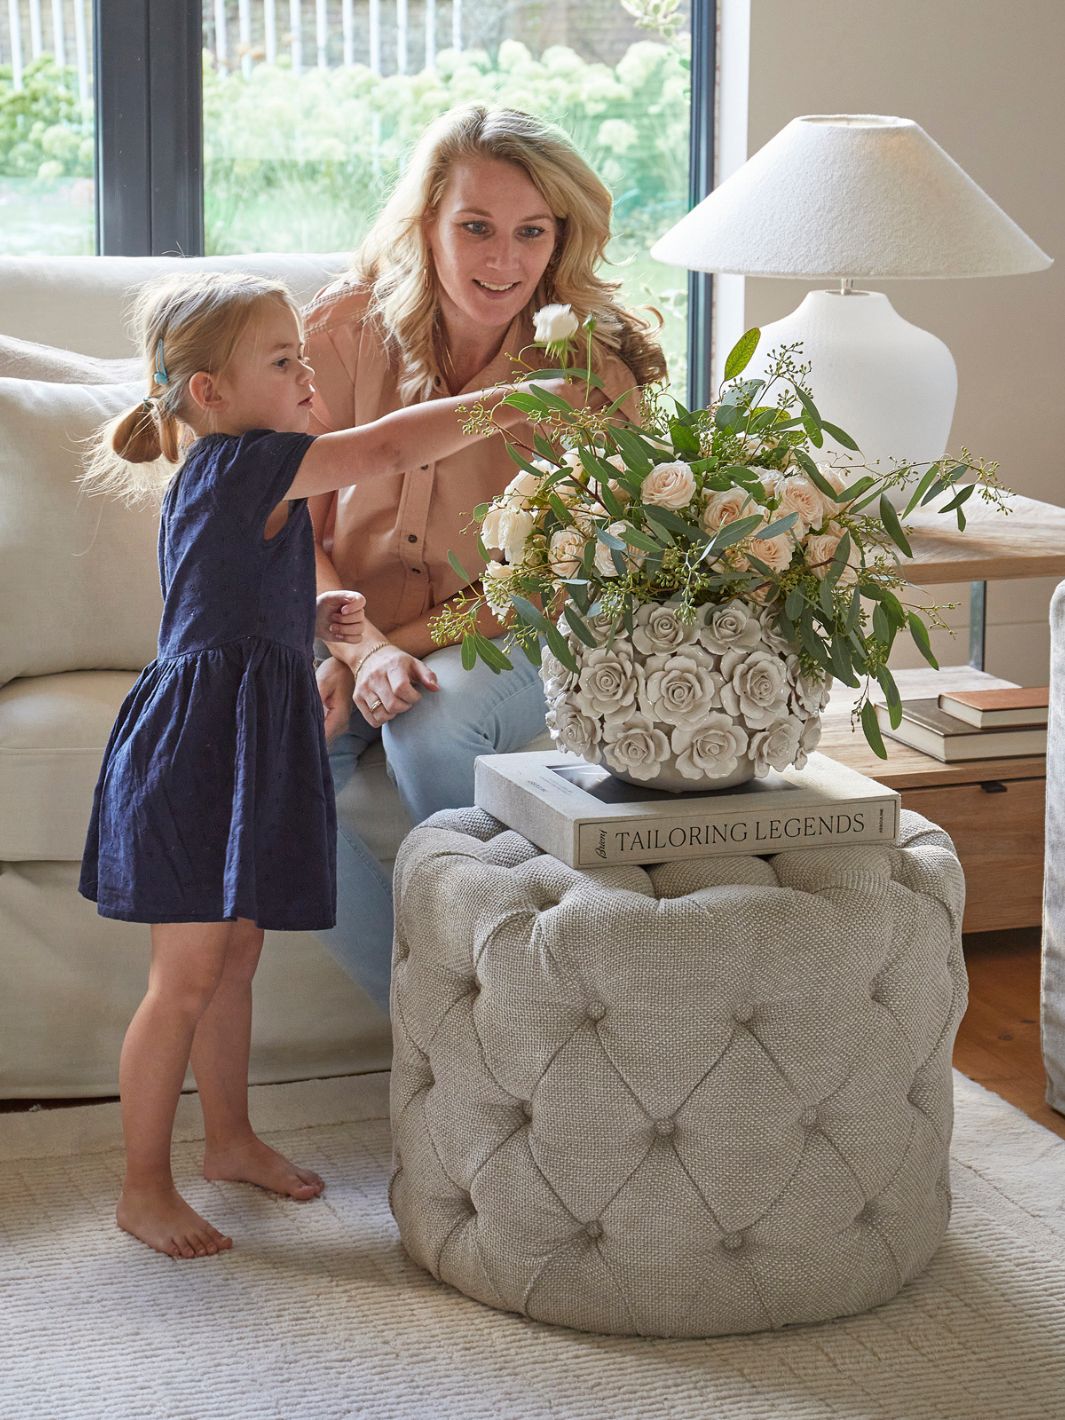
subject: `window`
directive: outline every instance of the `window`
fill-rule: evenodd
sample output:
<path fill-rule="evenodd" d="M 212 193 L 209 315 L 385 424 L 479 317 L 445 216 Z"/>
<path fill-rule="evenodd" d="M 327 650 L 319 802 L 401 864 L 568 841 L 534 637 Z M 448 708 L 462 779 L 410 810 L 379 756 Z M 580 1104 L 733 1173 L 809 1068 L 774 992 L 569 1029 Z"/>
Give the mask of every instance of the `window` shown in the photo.
<path fill-rule="evenodd" d="M 666 268 L 646 255 L 652 241 L 687 209 L 689 182 L 689 35 L 684 9 L 664 28 L 644 29 L 622 0 L 545 0 L 502 7 L 494 0 L 298 0 L 281 5 L 272 0 L 217 0 L 204 6 L 204 125 L 205 247 L 209 253 L 273 250 L 348 251 L 358 244 L 418 135 L 432 118 L 453 104 L 473 99 L 526 109 L 560 124 L 615 195 L 615 236 L 609 253 L 627 305 L 656 307 L 667 318 L 663 333 L 673 379 L 683 389 L 686 349 L 687 273 Z"/>
<path fill-rule="evenodd" d="M 6 254 L 35 255 L 87 254 L 95 251 L 95 189 L 92 0 L 11 0 L 0 12 L 0 250 Z"/>

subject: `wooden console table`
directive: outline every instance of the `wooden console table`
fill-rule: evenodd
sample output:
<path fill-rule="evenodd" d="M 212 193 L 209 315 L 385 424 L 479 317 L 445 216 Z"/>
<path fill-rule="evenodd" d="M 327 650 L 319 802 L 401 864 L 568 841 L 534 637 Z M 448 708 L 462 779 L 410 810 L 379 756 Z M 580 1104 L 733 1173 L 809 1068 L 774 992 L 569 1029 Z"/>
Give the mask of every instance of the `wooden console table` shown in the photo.
<path fill-rule="evenodd" d="M 941 825 L 953 839 L 966 874 L 967 895 L 964 930 L 974 932 L 1038 925 L 1041 919 L 1045 790 L 1045 758 L 1026 756 L 945 763 L 885 737 L 888 759 L 883 762 L 871 752 L 860 730 L 851 731 L 850 710 L 855 691 L 838 683 L 824 717 L 820 750 L 901 791 L 903 805 Z M 920 512 L 906 520 L 915 560 L 907 566 L 912 582 L 925 586 L 968 580 L 976 582 L 1046 576 L 1065 577 L 1065 509 L 1014 495 L 1008 517 L 990 509 L 975 495 L 966 506 L 967 529 L 959 534 L 952 515 Z M 979 644 L 971 637 L 974 665 L 896 672 L 902 698 L 933 697 L 946 690 L 1001 687 L 1012 684 L 982 671 L 983 601 L 974 595 L 974 612 L 980 612 Z"/>

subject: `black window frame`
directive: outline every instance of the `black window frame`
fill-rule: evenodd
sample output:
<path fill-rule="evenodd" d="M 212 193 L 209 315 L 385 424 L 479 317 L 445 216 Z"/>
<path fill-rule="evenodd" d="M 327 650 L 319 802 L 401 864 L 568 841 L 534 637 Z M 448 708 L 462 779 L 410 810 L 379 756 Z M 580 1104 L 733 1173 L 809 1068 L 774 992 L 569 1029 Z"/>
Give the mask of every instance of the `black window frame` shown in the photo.
<path fill-rule="evenodd" d="M 203 0 L 94 0 L 95 123 L 97 163 L 97 252 L 104 255 L 202 255 L 205 249 L 202 87 Z M 695 206 L 713 187 L 717 0 L 691 0 L 692 71 L 689 201 Z M 712 277 L 692 272 L 688 279 L 688 405 L 696 408 L 709 396 L 712 364 Z"/>

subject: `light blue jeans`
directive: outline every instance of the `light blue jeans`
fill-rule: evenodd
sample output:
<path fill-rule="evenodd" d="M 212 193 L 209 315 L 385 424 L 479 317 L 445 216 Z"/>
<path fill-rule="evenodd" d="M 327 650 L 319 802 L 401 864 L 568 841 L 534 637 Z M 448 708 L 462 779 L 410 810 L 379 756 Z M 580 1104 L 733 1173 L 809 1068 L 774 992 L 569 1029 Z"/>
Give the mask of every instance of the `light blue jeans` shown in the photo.
<path fill-rule="evenodd" d="M 380 737 L 383 742 L 389 770 L 413 825 L 441 809 L 473 805 L 475 759 L 482 754 L 520 750 L 545 729 L 545 701 L 538 671 L 519 650 L 512 670 L 496 675 L 479 660 L 469 672 L 461 667 L 459 647 L 452 645 L 424 657 L 439 678 L 440 690 L 424 693 L 417 704 L 382 727 L 373 727 L 354 709 L 348 729 L 334 740 L 329 756 L 337 795 L 357 771 L 362 753 Z M 358 823 L 346 821 L 342 811 L 338 815 L 336 927 L 318 935 L 333 956 L 384 1012 L 388 1012 L 393 930 L 391 879 L 365 842 Z"/>

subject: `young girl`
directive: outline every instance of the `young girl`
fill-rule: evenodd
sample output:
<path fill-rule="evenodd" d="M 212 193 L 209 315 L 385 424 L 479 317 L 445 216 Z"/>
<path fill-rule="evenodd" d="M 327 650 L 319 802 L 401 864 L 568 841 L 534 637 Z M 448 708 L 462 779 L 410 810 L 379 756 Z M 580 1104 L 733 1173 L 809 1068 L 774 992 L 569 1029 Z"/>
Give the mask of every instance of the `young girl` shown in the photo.
<path fill-rule="evenodd" d="M 147 399 L 103 433 L 86 478 L 91 487 L 129 493 L 149 485 L 142 466 L 163 456 L 174 472 L 163 500 L 158 552 L 164 603 L 157 659 L 144 670 L 117 715 L 95 794 L 79 889 L 104 916 L 153 924 L 148 990 L 126 1034 L 119 1069 L 127 1170 L 117 1209 L 118 1225 L 161 1253 L 187 1258 L 218 1253 L 232 1242 L 195 1212 L 176 1190 L 169 1160 L 175 1107 L 190 1059 L 204 1112 L 206 1178 L 246 1181 L 302 1201 L 320 1194 L 324 1181 L 270 1149 L 253 1131 L 246 1112 L 252 981 L 266 929 L 318 931 L 333 925 L 335 905 L 335 808 L 312 658 L 315 612 L 314 542 L 306 498 L 449 455 L 480 437 L 462 433 L 457 407 L 483 399 L 503 427 L 522 418 L 496 391 L 425 403 L 342 433 L 308 436 L 313 372 L 303 356 L 299 315 L 286 288 L 254 277 L 224 274 L 173 279 L 148 289 L 139 304 L 138 323 L 150 377 Z M 357 633 L 361 598 L 341 591 L 322 610 L 331 635 Z"/>

